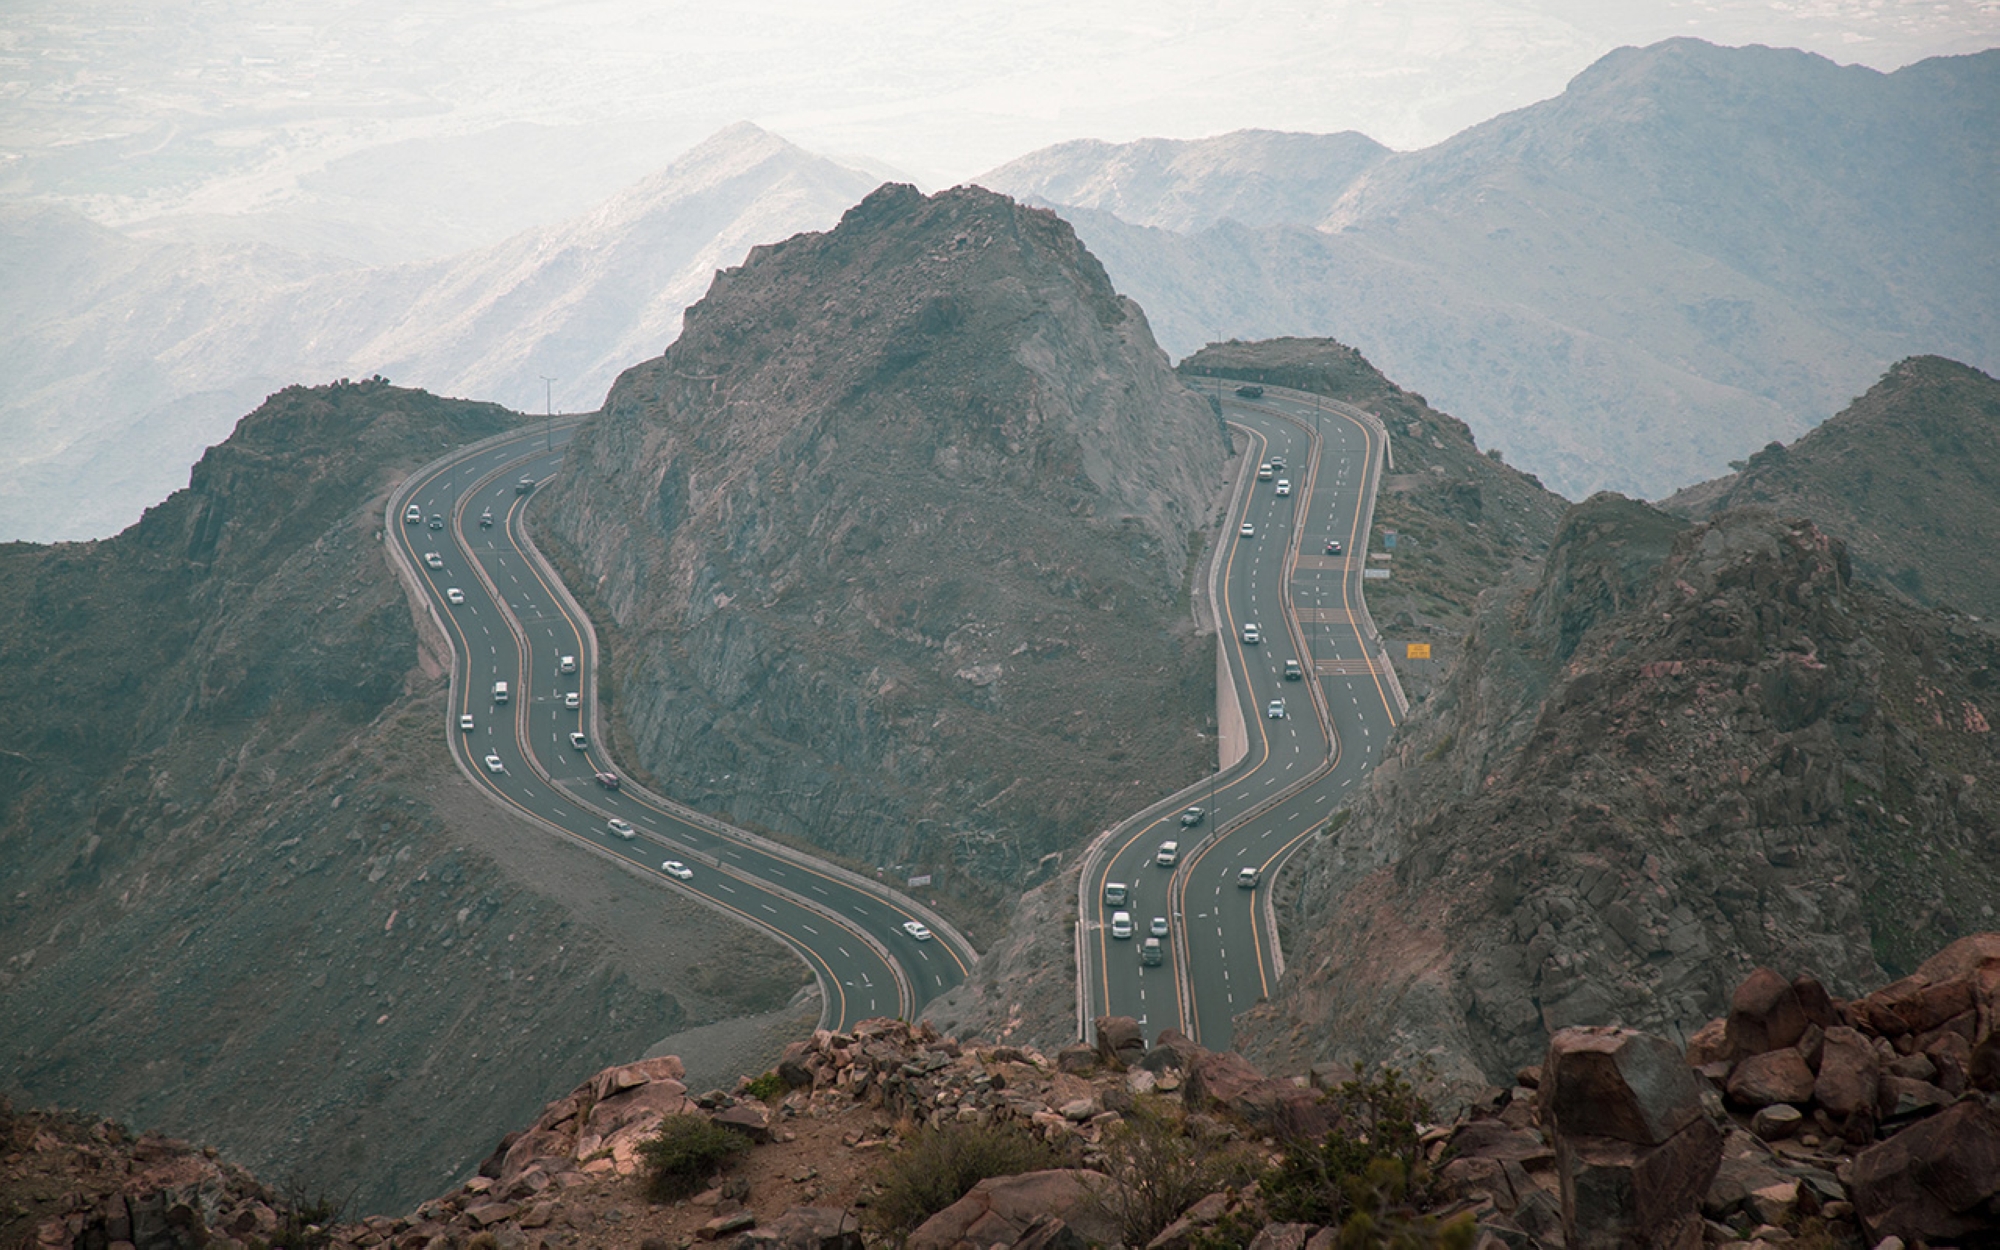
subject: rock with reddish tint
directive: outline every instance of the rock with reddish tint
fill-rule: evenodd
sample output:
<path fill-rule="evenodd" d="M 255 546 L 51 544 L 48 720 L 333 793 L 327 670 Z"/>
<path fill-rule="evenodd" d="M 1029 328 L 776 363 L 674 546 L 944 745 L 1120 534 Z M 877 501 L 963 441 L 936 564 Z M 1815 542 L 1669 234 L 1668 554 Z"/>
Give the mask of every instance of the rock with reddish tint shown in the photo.
<path fill-rule="evenodd" d="M 1879 1084 L 1876 1108 L 1878 1123 L 1927 1113 L 1950 1102 L 1952 1098 L 1936 1086 L 1928 1082 L 1895 1075 L 1885 1075 Z"/>
<path fill-rule="evenodd" d="M 1813 1097 L 1837 1123 L 1865 1108 L 1872 1113 L 1879 1092 L 1879 1057 L 1870 1041 L 1855 1028 L 1837 1026 L 1826 1031 L 1821 1053 L 1821 1059 L 1813 1090 Z"/>
<path fill-rule="evenodd" d="M 1678 1050 L 1664 1039 L 1620 1028 L 1569 1028 L 1555 1034 L 1543 1065 L 1542 1120 L 1554 1139 L 1566 1245 L 1572 1250 L 1640 1246 L 1700 1247 L 1704 1233 L 1700 1205 L 1721 1159 L 1722 1135 L 1702 1111 L 1697 1086 Z"/>
<path fill-rule="evenodd" d="M 713 1123 L 740 1133 L 756 1144 L 768 1144 L 773 1138 L 768 1114 L 762 1107 L 749 1103 L 741 1103 L 735 1106 L 713 1114 L 710 1118 Z"/>
<path fill-rule="evenodd" d="M 1026 1228 L 1010 1250 L 1090 1250 L 1091 1243 L 1058 1217 L 1044 1213 Z"/>
<path fill-rule="evenodd" d="M 1204 1053 L 1184 1074 L 1183 1102 L 1191 1110 L 1225 1109 L 1264 1080 L 1264 1074 L 1241 1055 L 1233 1051 Z"/>
<path fill-rule="evenodd" d="M 1099 1064 L 1096 1048 L 1078 1043 L 1064 1047 L 1056 1053 L 1056 1064 L 1059 1071 L 1074 1075 L 1081 1075 L 1091 1071 Z"/>
<path fill-rule="evenodd" d="M 1858 1154 L 1845 1177 L 1856 1212 L 1873 1243 L 1891 1235 L 1912 1244 L 1950 1242 L 1973 1235 L 1990 1236 L 2000 1227 L 2000 1209 L 1991 1205 L 2000 1198 L 2000 1112 L 1979 1101 L 1963 1100 Z"/>
<path fill-rule="evenodd" d="M 770 1222 L 738 1236 L 732 1245 L 745 1248 L 767 1248 L 771 1250 L 862 1250 L 865 1244 L 855 1214 L 844 1209 L 820 1207 L 793 1207 Z"/>
<path fill-rule="evenodd" d="M 1098 1017 L 1094 1023 L 1096 1052 L 1100 1061 L 1115 1067 L 1128 1067 L 1137 1063 L 1143 1058 L 1146 1048 L 1143 1029 L 1134 1018 L 1122 1016 Z"/>
<path fill-rule="evenodd" d="M 814 1075 L 807 1062 L 814 1052 L 811 1041 L 799 1041 L 786 1045 L 776 1069 L 777 1074 L 787 1087 L 793 1089 L 810 1087 L 814 1081 Z"/>
<path fill-rule="evenodd" d="M 1804 1120 L 1804 1115 L 1797 1107 L 1780 1103 L 1760 1107 L 1752 1117 L 1751 1130 L 1758 1138 L 1767 1141 L 1777 1141 L 1787 1139 L 1796 1133 Z"/>
<path fill-rule="evenodd" d="M 1702 1116 L 1698 1086 L 1678 1050 L 1662 1038 L 1628 1029 L 1605 1027 L 1573 1027 L 1560 1030 L 1551 1041 L 1545 1061 L 1540 1096 L 1541 1123 L 1548 1130 L 1574 1136 L 1609 1137 L 1645 1146 L 1663 1142 Z"/>
<path fill-rule="evenodd" d="M 1735 1060 L 1796 1044 L 1810 1021 L 1792 984 L 1767 968 L 1758 968 L 1751 973 L 1733 994 L 1726 1025 L 1727 1043 L 1731 1058 Z"/>
<path fill-rule="evenodd" d="M 1792 981 L 1794 993 L 1808 1022 L 1824 1029 L 1839 1025 L 1841 1021 L 1828 992 L 1820 981 L 1808 973 L 1802 973 Z"/>
<path fill-rule="evenodd" d="M 1139 1065 L 1156 1074 L 1167 1070 L 1187 1071 L 1203 1056 L 1209 1052 L 1177 1029 L 1167 1028 L 1159 1033 Z"/>
<path fill-rule="evenodd" d="M 1758 1108 L 1780 1103 L 1803 1103 L 1812 1097 L 1815 1085 L 1815 1074 L 1797 1048 L 1787 1047 L 1749 1056 L 1739 1061 L 1727 1081 L 1726 1091 L 1730 1100 L 1740 1106 Z"/>
<path fill-rule="evenodd" d="M 1715 1063 L 1729 1063 L 1732 1058 L 1727 1031 L 1727 1019 L 1716 1018 L 1701 1027 L 1690 1037 L 1685 1053 L 1687 1063 L 1693 1068 L 1702 1068 Z"/>
<path fill-rule="evenodd" d="M 1054 1215 L 1089 1244 L 1115 1245 L 1121 1238 L 1121 1229 L 1111 1211 L 1116 1204 L 1110 1189 L 1116 1183 L 1096 1172 L 1056 1169 L 981 1180 L 967 1195 L 920 1225 L 905 1243 L 908 1250 L 985 1250 L 986 1246 L 1012 1246 L 1042 1215 Z"/>
<path fill-rule="evenodd" d="M 1967 1083 L 1974 1089 L 1991 1093 L 2000 1091 L 2000 1029 L 1995 1029 L 1971 1048 L 1967 1062 Z"/>

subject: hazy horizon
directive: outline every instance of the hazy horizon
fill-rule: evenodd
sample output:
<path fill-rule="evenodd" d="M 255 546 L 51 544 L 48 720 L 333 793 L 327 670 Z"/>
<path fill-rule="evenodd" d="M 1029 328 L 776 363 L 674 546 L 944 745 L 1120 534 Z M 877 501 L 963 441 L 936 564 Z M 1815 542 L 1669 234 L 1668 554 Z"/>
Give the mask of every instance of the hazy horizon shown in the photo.
<path fill-rule="evenodd" d="M 870 0 L 829 9 L 774 0 L 733 7 L 567 0 L 499 7 L 456 0 L 394 6 L 367 0 L 332 7 L 295 0 L 23 1 L 0 33 L 0 89 L 8 100 L 0 140 L 0 199 L 63 202 L 106 224 L 307 244 L 370 263 L 446 254 L 587 208 L 731 122 L 746 119 L 815 152 L 934 188 L 962 181 L 1035 149 L 1070 139 L 1196 138 L 1246 128 L 1323 132 L 1358 130 L 1396 149 L 1421 148 L 1490 117 L 1558 94 L 1569 79 L 1612 48 L 1687 34 L 1721 44 L 1775 43 L 1882 70 L 2000 43 L 2000 3 L 1968 0 L 1911 6 L 1855 1 L 1583 3 L 1579 0 L 1353 0 L 1309 7 L 1266 2 L 1229 7 L 1120 1 L 1085 7 L 1037 0 L 996 13 L 973 5 Z"/>

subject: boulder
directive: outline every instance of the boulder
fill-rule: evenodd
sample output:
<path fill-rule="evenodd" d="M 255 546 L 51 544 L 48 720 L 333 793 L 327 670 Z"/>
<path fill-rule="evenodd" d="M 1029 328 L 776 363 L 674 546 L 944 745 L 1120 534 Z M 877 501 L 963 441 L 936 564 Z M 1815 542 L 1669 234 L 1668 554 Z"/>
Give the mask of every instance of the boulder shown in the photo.
<path fill-rule="evenodd" d="M 1803 1103 L 1812 1097 L 1815 1085 L 1815 1075 L 1802 1054 L 1793 1046 L 1748 1056 L 1738 1062 L 1726 1085 L 1727 1096 L 1738 1105 L 1755 1108 L 1781 1103 Z"/>
<path fill-rule="evenodd" d="M 1810 1021 L 1793 985 L 1767 968 L 1758 968 L 1751 973 L 1733 994 L 1726 1027 L 1727 1045 L 1732 1059 L 1739 1060 L 1744 1057 L 1795 1045 Z"/>
<path fill-rule="evenodd" d="M 1607 1137 L 1646 1146 L 1662 1143 L 1702 1116 L 1698 1086 L 1678 1050 L 1663 1038 L 1615 1027 L 1573 1027 L 1560 1030 L 1551 1041 L 1543 1067 L 1543 1081 L 1539 1093 L 1542 1125 L 1550 1131 L 1575 1136 Z"/>
<path fill-rule="evenodd" d="M 1802 973 L 1791 983 L 1802 1011 L 1809 1022 L 1823 1029 L 1830 1028 L 1842 1023 L 1829 994 L 1821 982 L 1809 974 Z"/>
<path fill-rule="evenodd" d="M 2000 1029 L 1995 1029 L 1972 1047 L 1967 1060 L 1967 1082 L 1973 1089 L 1989 1092 L 2000 1092 Z"/>
<path fill-rule="evenodd" d="M 1045 1213 L 1027 1227 L 1009 1250 L 1088 1250 L 1091 1244 L 1059 1217 Z"/>
<path fill-rule="evenodd" d="M 1261 1229 L 1249 1244 L 1248 1250 L 1304 1250 L 1318 1229 L 1317 1225 L 1292 1223 L 1271 1223 Z"/>
<path fill-rule="evenodd" d="M 773 1140 L 768 1114 L 763 1108 L 750 1103 L 743 1103 L 713 1114 L 710 1118 L 713 1123 L 740 1133 L 749 1138 L 754 1144 L 766 1144 Z"/>
<path fill-rule="evenodd" d="M 1760 1107 L 1752 1117 L 1751 1130 L 1758 1138 L 1767 1141 L 1777 1141 L 1791 1137 L 1799 1128 L 1804 1120 L 1803 1113 L 1796 1107 L 1782 1103 Z"/>
<path fill-rule="evenodd" d="M 854 1213 L 838 1208 L 810 1207 L 793 1207 L 769 1223 L 739 1236 L 731 1245 L 744 1248 L 767 1247 L 771 1250 L 863 1250 L 864 1242 Z"/>
<path fill-rule="evenodd" d="M 1061 1072 L 1074 1075 L 1088 1073 L 1098 1065 L 1098 1054 L 1094 1047 L 1076 1043 L 1062 1048 L 1056 1054 L 1056 1067 Z"/>
<path fill-rule="evenodd" d="M 1080 1170 L 1055 1169 L 982 1180 L 964 1197 L 927 1220 L 908 1237 L 907 1250 L 983 1250 L 994 1245 L 1012 1246 L 1044 1215 L 1055 1216 L 1087 1244 L 1117 1245 L 1122 1231 L 1111 1213 L 1114 1181 L 1098 1173 Z"/>
<path fill-rule="evenodd" d="M 1819 1068 L 1813 1090 L 1813 1097 L 1837 1122 L 1865 1108 L 1872 1113 L 1879 1091 L 1879 1057 L 1868 1039 L 1857 1030 L 1846 1026 L 1837 1026 L 1826 1031 Z"/>
<path fill-rule="evenodd" d="M 807 1063 L 813 1053 L 813 1044 L 807 1040 L 790 1043 L 783 1051 L 776 1070 L 779 1077 L 789 1089 L 808 1088 L 814 1084 L 814 1075 Z"/>
<path fill-rule="evenodd" d="M 1190 1069 L 1198 1059 L 1210 1052 L 1176 1029 L 1168 1028 L 1160 1031 L 1140 1062 L 1141 1066 L 1157 1074 L 1170 1069 L 1184 1072 Z"/>
<path fill-rule="evenodd" d="M 1884 1075 L 1879 1083 L 1876 1109 L 1878 1120 L 1883 1121 L 1924 1114 L 1953 1100 L 1945 1092 L 1929 1082 L 1895 1075 Z"/>
<path fill-rule="evenodd" d="M 1204 1110 L 1229 1107 L 1265 1079 L 1264 1074 L 1241 1055 L 1233 1051 L 1204 1053 L 1184 1074 L 1183 1102 L 1191 1110 Z"/>
<path fill-rule="evenodd" d="M 1729 1047 L 1726 1019 L 1716 1017 L 1701 1027 L 1690 1038 L 1685 1051 L 1686 1060 L 1690 1067 L 1701 1068 L 1713 1063 L 1728 1063 L 1732 1058 Z"/>
<path fill-rule="evenodd" d="M 1995 1201 L 2000 1198 L 2000 1111 L 1969 1098 L 1913 1125 L 1857 1155 L 1846 1177 L 1855 1209 L 1872 1243 L 1893 1235 L 1910 1243 L 1949 1241 L 1995 1229 Z"/>
<path fill-rule="evenodd" d="M 1140 1061 L 1146 1049 L 1142 1026 L 1134 1018 L 1122 1016 L 1098 1017 L 1094 1023 L 1097 1057 L 1104 1063 L 1115 1066 L 1129 1066 Z"/>
<path fill-rule="evenodd" d="M 1553 1137 L 1561 1195 L 1565 1244 L 1570 1250 L 1639 1246 L 1700 1247 L 1704 1233 L 1700 1206 L 1721 1161 L 1722 1134 L 1702 1111 L 1698 1088 L 1678 1049 L 1663 1038 L 1619 1028 L 1567 1028 L 1553 1037 L 1543 1067 L 1541 1118 Z"/>

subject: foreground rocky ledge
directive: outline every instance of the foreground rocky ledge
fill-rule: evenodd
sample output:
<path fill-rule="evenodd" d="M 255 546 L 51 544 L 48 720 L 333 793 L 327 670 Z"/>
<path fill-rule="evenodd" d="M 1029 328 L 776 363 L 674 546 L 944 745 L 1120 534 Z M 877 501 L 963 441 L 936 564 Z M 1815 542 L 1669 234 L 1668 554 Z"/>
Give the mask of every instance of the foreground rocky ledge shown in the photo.
<path fill-rule="evenodd" d="M 425 1247 L 686 1246 L 859 1247 L 878 1164 L 925 1125 L 1012 1123 L 1061 1146 L 1084 1166 L 992 1178 L 918 1228 L 906 1244 L 937 1249 L 1117 1245 L 1120 1228 L 1106 1216 L 1105 1140 L 1152 1099 L 1171 1099 L 1250 1150 L 1275 1154 L 1287 1140 L 1350 1131 L 1327 1095 L 1355 1078 L 1336 1064 L 1297 1078 L 1269 1078 L 1233 1052 L 1210 1052 L 1169 1030 L 1147 1049 L 1133 1020 L 1100 1018 L 1095 1044 L 1054 1054 L 941 1037 L 932 1027 L 880 1019 L 792 1044 L 775 1071 L 730 1091 L 689 1092 L 676 1058 L 610 1067 L 550 1104 L 529 1128 L 504 1139 L 469 1182 L 409 1214 L 322 1227 L 241 1171 L 187 1145 L 51 1116 L 10 1114 L 4 1169 L 9 1209 L 40 1247 L 138 1247 L 303 1245 Z M 1994 1245 L 2000 1236 L 2000 933 L 1957 941 L 1907 978 L 1850 1003 L 1830 998 L 1813 977 L 1756 970 L 1734 993 L 1730 1015 L 1703 1028 L 1684 1053 L 1662 1038 L 1614 1027 L 1564 1029 L 1510 1090 L 1494 1089 L 1452 1123 L 1422 1127 L 1422 1147 L 1434 1171 L 1437 1224 L 1458 1217 L 1482 1250 L 1528 1246 L 1841 1246 Z M 658 1205 L 642 1196 L 640 1144 L 672 1116 L 702 1116 L 755 1144 L 692 1200 Z M 1341 1230 L 1271 1221 L 1255 1187 L 1209 1194 L 1148 1243 L 1156 1250 L 1245 1243 L 1259 1250 L 1331 1250 Z"/>

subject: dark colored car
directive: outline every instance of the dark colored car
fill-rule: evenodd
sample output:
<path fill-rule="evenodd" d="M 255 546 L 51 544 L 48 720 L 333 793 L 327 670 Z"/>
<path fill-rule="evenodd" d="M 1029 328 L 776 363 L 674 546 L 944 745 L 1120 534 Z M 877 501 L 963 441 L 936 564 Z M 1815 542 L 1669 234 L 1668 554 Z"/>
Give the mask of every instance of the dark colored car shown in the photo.
<path fill-rule="evenodd" d="M 1235 394 L 1241 397 L 1249 399 L 1262 398 L 1265 389 L 1259 385 L 1247 384 L 1236 388 Z"/>

